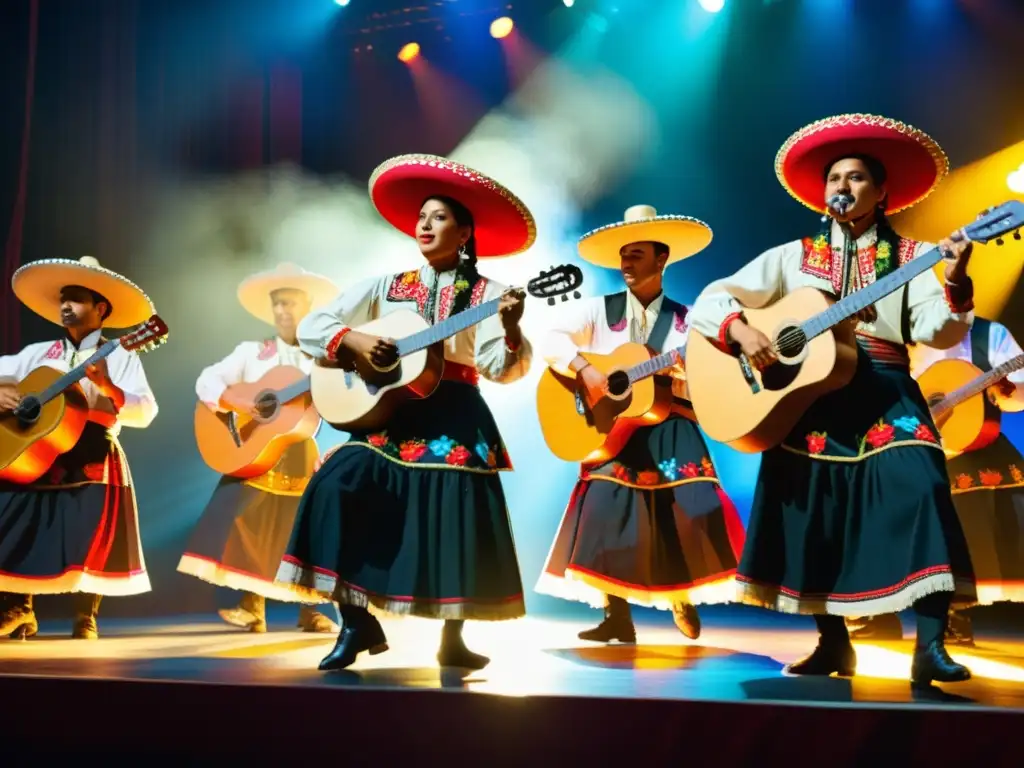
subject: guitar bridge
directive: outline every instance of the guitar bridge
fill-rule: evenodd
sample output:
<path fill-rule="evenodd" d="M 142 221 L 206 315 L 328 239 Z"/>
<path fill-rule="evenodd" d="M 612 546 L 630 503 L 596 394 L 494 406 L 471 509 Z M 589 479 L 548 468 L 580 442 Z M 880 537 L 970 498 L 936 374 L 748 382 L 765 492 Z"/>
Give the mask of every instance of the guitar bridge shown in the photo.
<path fill-rule="evenodd" d="M 236 416 L 235 412 L 217 413 L 222 423 L 224 424 L 235 443 L 236 447 L 241 447 L 243 443 L 242 439 L 238 430 Z"/>
<path fill-rule="evenodd" d="M 761 391 L 761 387 L 754 374 L 754 371 L 746 355 L 741 353 L 738 357 L 740 368 L 745 380 L 750 388 L 752 394 L 756 394 Z"/>
<path fill-rule="evenodd" d="M 575 403 L 576 411 L 579 416 L 584 416 L 586 413 L 586 406 L 581 391 L 577 390 L 575 393 Z"/>

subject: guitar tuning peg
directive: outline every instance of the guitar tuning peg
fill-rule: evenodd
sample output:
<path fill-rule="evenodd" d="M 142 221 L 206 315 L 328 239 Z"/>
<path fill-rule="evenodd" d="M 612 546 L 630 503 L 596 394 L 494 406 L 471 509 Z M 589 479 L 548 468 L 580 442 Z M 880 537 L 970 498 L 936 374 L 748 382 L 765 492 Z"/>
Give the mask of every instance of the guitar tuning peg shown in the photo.
<path fill-rule="evenodd" d="M 1001 246 L 1005 244 L 1002 238 L 1000 237 L 1001 238 L 997 238 L 995 242 L 997 246 Z"/>
<path fill-rule="evenodd" d="M 549 297 L 547 301 L 548 301 L 548 305 L 551 306 L 555 304 L 556 303 L 554 298 L 553 297 Z"/>
<path fill-rule="evenodd" d="M 581 297 L 581 295 L 579 291 L 578 290 L 573 292 L 573 295 L 575 299 L 580 299 Z"/>
<path fill-rule="evenodd" d="M 567 301 L 568 301 L 568 295 L 564 294 L 562 294 L 561 298 L 563 303 Z"/>
<path fill-rule="evenodd" d="M 1020 230 L 1018 230 L 1014 232 L 1013 236 L 1014 240 L 1019 241 L 1023 238 L 1022 237 L 1020 231 Z"/>

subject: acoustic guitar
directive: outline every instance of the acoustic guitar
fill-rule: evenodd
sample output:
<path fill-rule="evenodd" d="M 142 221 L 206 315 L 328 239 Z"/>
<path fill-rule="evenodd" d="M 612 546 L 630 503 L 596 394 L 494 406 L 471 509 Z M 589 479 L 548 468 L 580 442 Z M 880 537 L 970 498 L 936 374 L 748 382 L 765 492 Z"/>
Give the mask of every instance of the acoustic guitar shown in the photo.
<path fill-rule="evenodd" d="M 936 247 L 877 281 L 837 301 L 822 291 L 810 287 L 797 289 L 768 307 L 742 310 L 747 324 L 763 332 L 772 342 L 778 361 L 758 372 L 736 345 L 726 353 L 700 334 L 691 332 L 687 345 L 686 364 L 689 391 L 698 421 L 709 437 L 744 452 L 760 452 L 781 443 L 816 399 L 849 383 L 857 367 L 857 349 L 855 337 L 856 313 L 890 294 L 942 261 L 941 250 Z M 1024 225 L 1024 203 L 1012 200 L 984 213 L 981 217 L 951 235 L 952 240 L 985 243 Z"/>
<path fill-rule="evenodd" d="M 940 360 L 924 371 L 917 379 L 940 434 L 943 448 L 950 456 L 981 449 L 991 444 L 1001 432 L 1001 409 L 985 395 L 985 390 L 1010 374 L 1024 368 L 1024 355 L 1018 355 L 985 374 L 969 361 L 954 359 Z"/>
<path fill-rule="evenodd" d="M 47 472 L 57 458 L 75 446 L 84 431 L 89 411 L 86 395 L 79 384 L 87 367 L 104 359 L 119 347 L 139 353 L 151 350 L 166 341 L 168 328 L 160 316 L 154 315 L 148 320 L 119 338 L 104 343 L 89 358 L 65 374 L 49 366 L 40 366 L 31 372 L 16 386 L 22 398 L 13 411 L 0 416 L 0 479 L 21 484 L 32 483 Z"/>
<path fill-rule="evenodd" d="M 681 362 L 684 349 L 679 348 L 657 356 L 645 345 L 631 342 L 620 346 L 610 354 L 579 353 L 589 363 L 607 376 L 608 393 L 593 405 L 588 404 L 577 379 L 547 368 L 541 376 L 537 390 L 537 410 L 543 436 L 552 453 L 560 459 L 571 462 L 600 463 L 614 458 L 638 428 L 658 424 L 666 419 L 672 408 L 671 382 L 659 382 L 654 375 Z"/>
<path fill-rule="evenodd" d="M 251 413 L 217 412 L 210 409 L 202 402 L 197 403 L 194 414 L 194 431 L 199 451 L 206 465 L 219 473 L 245 479 L 260 476 L 274 467 L 289 447 L 315 436 L 321 422 L 320 417 L 313 405 L 310 390 L 310 377 L 294 366 L 275 366 L 255 382 L 232 385 L 225 391 L 255 403 Z"/>
<path fill-rule="evenodd" d="M 389 370 L 364 367 L 363 361 L 356 361 L 355 371 L 316 365 L 310 377 L 313 403 L 323 419 L 339 430 L 348 431 L 377 428 L 384 424 L 400 403 L 408 399 L 429 397 L 440 383 L 444 364 L 442 341 L 497 314 L 500 300 L 496 298 L 458 313 L 433 326 L 416 312 L 407 310 L 394 311 L 354 329 L 364 333 L 397 340 L 399 355 L 397 363 Z M 578 289 L 583 281 L 582 271 L 576 266 L 564 265 L 541 273 L 527 284 L 526 291 L 531 297 L 547 299 L 552 305 L 558 295 L 566 302 L 571 291 L 579 299 Z"/>

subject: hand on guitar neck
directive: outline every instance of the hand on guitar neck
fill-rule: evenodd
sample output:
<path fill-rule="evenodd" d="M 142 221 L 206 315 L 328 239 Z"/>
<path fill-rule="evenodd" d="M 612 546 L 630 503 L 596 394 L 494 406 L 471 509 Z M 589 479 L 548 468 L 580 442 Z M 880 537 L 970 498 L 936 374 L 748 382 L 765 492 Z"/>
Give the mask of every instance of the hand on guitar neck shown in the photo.
<path fill-rule="evenodd" d="M 375 384 L 375 374 L 391 370 L 399 361 L 399 350 L 395 340 L 357 331 L 352 329 L 344 337 L 338 351 L 337 360 L 332 363 L 328 361 L 317 361 L 322 365 L 329 367 L 337 366 L 347 370 L 356 370 L 364 380 Z"/>
<path fill-rule="evenodd" d="M 1005 378 L 1004 378 L 988 388 L 987 396 L 991 403 L 1003 410 L 1003 403 L 1013 398 L 1016 392 L 1016 385 Z"/>

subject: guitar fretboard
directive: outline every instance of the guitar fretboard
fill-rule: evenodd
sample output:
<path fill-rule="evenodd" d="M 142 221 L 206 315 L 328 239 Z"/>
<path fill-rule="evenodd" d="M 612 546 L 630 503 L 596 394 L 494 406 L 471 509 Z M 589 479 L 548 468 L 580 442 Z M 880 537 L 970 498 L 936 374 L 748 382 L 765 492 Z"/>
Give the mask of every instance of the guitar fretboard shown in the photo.
<path fill-rule="evenodd" d="M 1003 363 L 982 376 L 952 392 L 940 401 L 932 410 L 933 415 L 938 415 L 951 409 L 973 396 L 986 389 L 1011 373 L 1024 368 L 1024 355 L 1020 355 Z"/>
<path fill-rule="evenodd" d="M 397 345 L 400 356 L 405 356 L 427 348 L 434 344 L 450 337 L 472 326 L 497 313 L 501 299 L 496 298 L 461 312 L 424 330 L 411 335 L 397 341 Z"/>
<path fill-rule="evenodd" d="M 278 402 L 283 403 L 287 403 L 296 398 L 310 391 L 310 377 L 306 376 L 301 379 L 277 391 Z"/>
<path fill-rule="evenodd" d="M 60 394 L 66 389 L 79 381 L 84 377 L 86 367 L 94 364 L 110 355 L 121 343 L 121 339 L 116 339 L 107 342 L 98 349 L 85 361 L 58 379 L 37 396 L 41 405 L 47 403 Z"/>
<path fill-rule="evenodd" d="M 683 348 L 681 347 L 651 358 L 649 360 L 631 367 L 627 372 L 629 382 L 632 383 L 656 374 L 660 371 L 675 365 L 678 359 L 682 358 L 683 352 Z"/>

